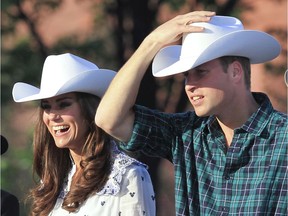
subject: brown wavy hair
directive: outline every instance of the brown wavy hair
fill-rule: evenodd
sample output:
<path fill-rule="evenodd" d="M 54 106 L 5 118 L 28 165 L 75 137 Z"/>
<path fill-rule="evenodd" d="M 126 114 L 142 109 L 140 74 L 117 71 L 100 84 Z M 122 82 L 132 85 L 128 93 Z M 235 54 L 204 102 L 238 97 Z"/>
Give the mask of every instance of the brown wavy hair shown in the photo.
<path fill-rule="evenodd" d="M 82 150 L 82 159 L 80 163 L 80 168 L 75 174 L 68 194 L 65 196 L 62 207 L 70 212 L 75 212 L 90 195 L 101 190 L 107 181 L 111 170 L 111 154 L 110 137 L 101 128 L 97 127 L 94 120 L 97 107 L 100 101 L 99 97 L 86 93 L 77 93 L 76 94 L 84 119 L 89 126 L 89 130 L 86 141 Z M 51 135 L 43 121 L 43 109 L 39 106 L 39 118 L 35 128 L 33 145 L 34 151 L 33 170 L 33 174 L 38 180 L 36 187 L 32 189 L 29 197 L 32 199 L 32 203 L 31 216 L 45 216 L 49 214 L 53 208 L 69 172 L 72 167 L 72 163 L 70 158 L 69 149 L 65 149 L 57 148 Z"/>

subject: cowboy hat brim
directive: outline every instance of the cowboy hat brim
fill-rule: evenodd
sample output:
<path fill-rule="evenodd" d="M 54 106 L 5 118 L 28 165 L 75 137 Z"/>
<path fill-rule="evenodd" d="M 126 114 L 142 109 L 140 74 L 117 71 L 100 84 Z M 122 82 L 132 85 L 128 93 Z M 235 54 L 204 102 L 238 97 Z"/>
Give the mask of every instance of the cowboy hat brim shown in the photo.
<path fill-rule="evenodd" d="M 92 94 L 102 98 L 110 83 L 115 76 L 116 72 L 106 69 L 99 69 L 95 70 L 87 71 L 80 73 L 68 80 L 62 85 L 57 88 L 41 89 L 31 85 L 21 82 L 15 83 L 12 92 L 13 98 L 15 102 L 24 102 L 43 99 L 52 97 L 66 93 L 71 92 L 83 92 Z M 52 81 L 50 85 L 53 85 Z"/>
<path fill-rule="evenodd" d="M 262 63 L 276 58 L 280 53 L 281 47 L 277 40 L 265 32 L 250 30 L 240 30 L 225 35 L 216 40 L 208 46 L 200 53 L 193 53 L 192 49 L 190 58 L 181 58 L 181 45 L 176 45 L 165 47 L 158 52 L 155 57 L 152 64 L 152 72 L 154 77 L 162 77 L 185 72 L 198 66 L 204 63 L 223 56 L 240 56 L 249 58 L 252 65 L 253 64 Z"/>

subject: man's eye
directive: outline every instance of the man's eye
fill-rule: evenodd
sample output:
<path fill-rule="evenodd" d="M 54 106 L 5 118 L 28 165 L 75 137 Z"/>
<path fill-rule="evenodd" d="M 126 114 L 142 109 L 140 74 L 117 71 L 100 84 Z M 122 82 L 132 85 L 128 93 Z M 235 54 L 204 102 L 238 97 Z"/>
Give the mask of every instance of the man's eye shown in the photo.
<path fill-rule="evenodd" d="M 201 74 L 206 73 L 208 71 L 206 70 L 197 70 L 196 73 Z"/>
<path fill-rule="evenodd" d="M 201 77 L 207 74 L 209 72 L 206 70 L 197 70 L 196 73 L 197 76 L 200 77 Z"/>

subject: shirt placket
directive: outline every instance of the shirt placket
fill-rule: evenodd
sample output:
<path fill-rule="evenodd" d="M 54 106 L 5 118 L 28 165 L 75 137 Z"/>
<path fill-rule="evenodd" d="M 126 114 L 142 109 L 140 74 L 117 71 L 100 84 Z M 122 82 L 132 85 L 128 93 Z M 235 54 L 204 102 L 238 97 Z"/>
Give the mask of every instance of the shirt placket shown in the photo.
<path fill-rule="evenodd" d="M 229 148 L 226 147 L 225 139 L 223 135 L 220 139 L 220 137 L 218 137 L 218 145 L 222 150 L 225 156 L 222 156 L 226 158 L 225 159 L 225 164 L 220 183 L 222 192 L 221 198 L 218 203 L 218 209 L 219 215 L 224 216 L 229 215 L 231 208 L 232 203 L 231 202 L 233 194 L 232 192 L 233 186 L 235 166 L 238 166 L 240 154 L 239 153 L 241 149 L 238 145 L 239 144 L 238 139 L 238 135 L 234 135 L 234 137 L 231 144 Z"/>
<path fill-rule="evenodd" d="M 220 206 L 220 215 L 223 216 L 229 215 L 230 208 L 231 204 L 232 195 L 233 177 L 233 173 L 231 172 L 232 168 L 233 160 L 235 160 L 234 156 L 233 158 L 233 153 L 230 148 L 227 152 L 226 157 L 226 162 L 224 171 L 222 177 L 222 189 L 224 193 L 223 194 L 223 198 L 222 202 Z"/>

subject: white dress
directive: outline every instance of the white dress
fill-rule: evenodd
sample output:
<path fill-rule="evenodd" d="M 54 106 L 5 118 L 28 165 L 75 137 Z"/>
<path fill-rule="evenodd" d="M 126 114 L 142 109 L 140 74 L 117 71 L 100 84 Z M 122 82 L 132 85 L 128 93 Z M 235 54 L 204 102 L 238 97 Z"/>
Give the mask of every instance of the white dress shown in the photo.
<path fill-rule="evenodd" d="M 121 152 L 116 147 L 113 151 L 113 155 L 114 161 L 112 170 L 109 179 L 103 189 L 97 193 L 89 197 L 81 206 L 77 212 L 70 213 L 62 208 L 63 197 L 67 194 L 71 183 L 72 177 L 77 167 L 74 164 L 68 176 L 68 182 L 64 186 L 60 194 L 54 207 L 49 216 L 127 216 L 156 216 L 155 196 L 151 180 L 146 165 L 132 158 Z"/>

